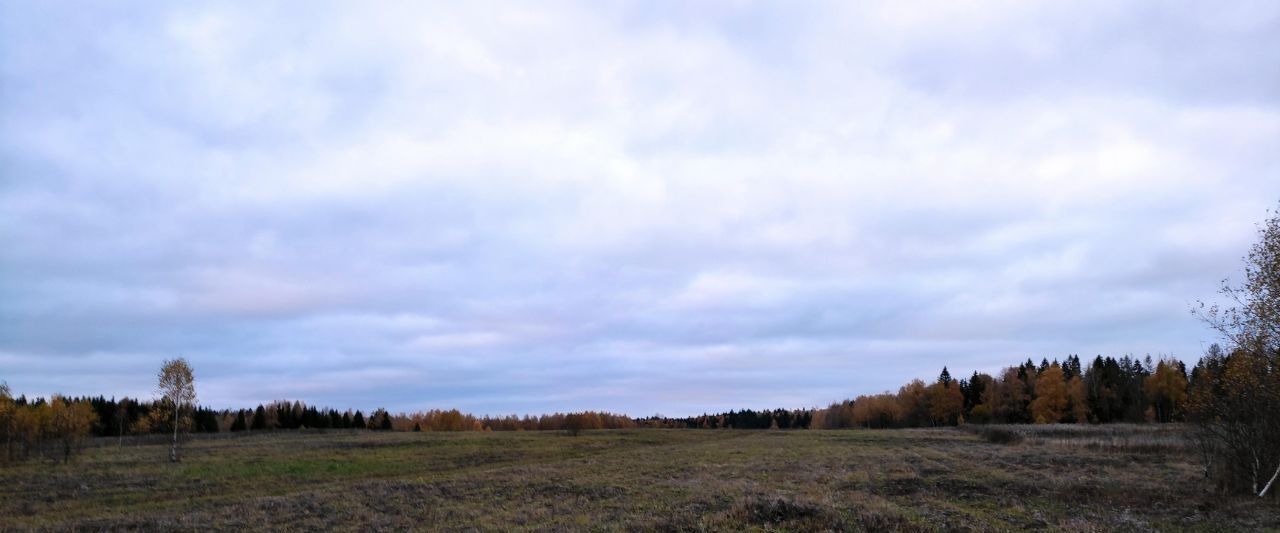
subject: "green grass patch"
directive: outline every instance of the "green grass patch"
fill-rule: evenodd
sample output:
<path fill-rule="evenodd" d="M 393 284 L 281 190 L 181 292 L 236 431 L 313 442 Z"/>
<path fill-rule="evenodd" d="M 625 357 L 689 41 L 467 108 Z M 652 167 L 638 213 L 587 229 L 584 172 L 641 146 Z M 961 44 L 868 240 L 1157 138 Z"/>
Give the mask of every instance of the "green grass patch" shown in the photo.
<path fill-rule="evenodd" d="M 236 462 L 220 464 L 205 463 L 183 465 L 182 476 L 187 479 L 196 480 L 249 480 L 257 478 L 287 478 L 293 481 L 310 481 L 335 478 L 357 477 L 373 475 L 382 475 L 395 471 L 397 465 L 391 462 L 356 458 L 343 459 L 293 459 L 266 461 Z"/>

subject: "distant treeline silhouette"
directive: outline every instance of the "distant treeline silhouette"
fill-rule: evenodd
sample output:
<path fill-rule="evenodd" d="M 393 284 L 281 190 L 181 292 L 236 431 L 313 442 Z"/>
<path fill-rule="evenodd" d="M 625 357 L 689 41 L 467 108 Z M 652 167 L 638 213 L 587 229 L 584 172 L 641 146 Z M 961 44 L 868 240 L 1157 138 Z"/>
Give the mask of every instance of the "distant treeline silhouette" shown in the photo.
<path fill-rule="evenodd" d="M 831 429 L 857 427 L 876 428 L 941 426 L 968 423 L 1065 423 L 1170 422 L 1184 420 L 1187 395 L 1199 377 L 1198 368 L 1188 376 L 1185 364 L 1175 359 L 1139 359 L 1128 356 L 1118 358 L 1098 356 L 1085 368 L 1078 357 L 1073 355 L 1060 362 L 1044 359 L 1037 365 L 1030 360 L 1004 369 L 996 376 L 974 372 L 970 378 L 955 380 L 945 366 L 935 382 L 927 384 L 917 379 L 901 387 L 897 392 L 858 396 L 815 411 L 810 427 Z"/>
<path fill-rule="evenodd" d="M 180 420 L 180 430 L 201 433 L 311 429 L 344 429 L 402 431 L 526 431 L 646 428 L 732 429 L 808 429 L 918 427 L 975 423 L 1049 423 L 1166 422 L 1182 420 L 1188 391 L 1195 381 L 1196 372 L 1188 376 L 1184 363 L 1170 359 L 1096 357 L 1086 369 L 1074 354 L 1061 362 L 1044 360 L 1038 365 L 1029 360 L 993 376 L 975 371 L 968 379 L 953 379 L 946 366 L 934 382 L 927 384 L 917 378 L 894 393 L 864 395 L 819 409 L 741 410 L 687 417 L 661 417 L 633 418 L 619 414 L 592 411 L 540 415 L 474 416 L 455 409 L 393 414 L 379 407 L 367 415 L 360 410 L 320 408 L 297 401 L 275 401 L 252 408 L 218 410 L 201 406 Z M 10 406 L 0 409 L 6 443 L 23 434 L 59 433 L 18 426 L 40 424 L 47 416 L 8 416 L 3 413 L 45 409 L 54 401 L 61 407 L 74 406 L 87 417 L 89 434 L 104 437 L 172 432 L 172 410 L 161 401 L 96 397 L 33 399 L 21 396 L 5 400 Z"/>
<path fill-rule="evenodd" d="M 636 420 L 639 426 L 646 427 L 680 429 L 684 428 L 695 429 L 809 429 L 815 409 L 796 409 L 792 410 L 780 409 L 755 411 L 750 409 L 717 414 L 705 414 L 697 416 L 678 418 L 655 416 Z"/>

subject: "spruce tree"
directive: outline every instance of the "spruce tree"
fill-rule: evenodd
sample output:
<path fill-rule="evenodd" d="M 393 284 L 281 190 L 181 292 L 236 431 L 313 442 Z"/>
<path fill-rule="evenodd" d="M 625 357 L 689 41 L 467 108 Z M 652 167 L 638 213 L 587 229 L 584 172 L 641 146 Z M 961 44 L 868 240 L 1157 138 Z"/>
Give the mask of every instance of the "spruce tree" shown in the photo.
<path fill-rule="evenodd" d="M 263 430 L 267 429 L 265 408 L 260 404 L 256 409 L 251 424 L 251 430 Z"/>

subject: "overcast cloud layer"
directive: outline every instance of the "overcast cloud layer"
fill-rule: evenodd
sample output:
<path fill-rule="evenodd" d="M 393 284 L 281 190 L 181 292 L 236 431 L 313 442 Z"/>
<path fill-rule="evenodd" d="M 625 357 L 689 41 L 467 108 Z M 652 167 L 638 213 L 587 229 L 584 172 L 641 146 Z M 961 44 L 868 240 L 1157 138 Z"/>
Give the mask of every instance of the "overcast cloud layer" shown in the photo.
<path fill-rule="evenodd" d="M 1189 301 L 1213 296 L 1217 281 L 1236 272 L 1259 223 L 1280 199 L 1280 3 L 1185 4 L 1106 1 L 1038 5 L 1032 2 L 918 3 L 577 3 L 237 4 L 149 3 L 128 7 L 5 1 L 0 8 L 0 376 L 18 392 L 150 396 L 161 359 L 184 355 L 196 368 L 201 403 L 227 408 L 287 397 L 335 407 L 449 408 L 496 414 L 585 409 L 678 415 L 742 407 L 809 406 L 935 376 L 944 364 L 965 375 L 1029 358 L 1162 353 L 1193 360 L 1214 336 L 1188 314 Z"/>

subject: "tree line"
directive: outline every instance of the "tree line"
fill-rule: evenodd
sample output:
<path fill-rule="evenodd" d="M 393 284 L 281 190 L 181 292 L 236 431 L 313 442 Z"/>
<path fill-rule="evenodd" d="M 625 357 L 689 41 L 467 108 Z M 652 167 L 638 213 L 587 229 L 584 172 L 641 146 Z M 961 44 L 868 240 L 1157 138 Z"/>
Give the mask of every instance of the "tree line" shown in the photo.
<path fill-rule="evenodd" d="M 13 398 L 7 385 L 0 382 L 0 437 L 5 449 L 2 457 L 5 463 L 36 457 L 67 461 L 82 448 L 85 439 L 96 417 L 88 403 L 55 395 L 50 398 L 27 402 L 25 397 Z"/>
<path fill-rule="evenodd" d="M 809 429 L 814 411 L 813 409 L 778 409 L 758 411 L 747 409 L 716 414 L 704 414 L 696 416 L 677 418 L 654 416 L 636 420 L 638 427 L 679 429 Z"/>
<path fill-rule="evenodd" d="M 1185 420 L 1187 399 L 1191 384 L 1200 376 L 1195 372 L 1188 376 L 1185 364 L 1171 357 L 1154 360 L 1149 356 L 1141 360 L 1130 356 L 1119 358 L 1096 356 L 1088 366 L 1083 366 L 1078 356 L 1072 354 L 1061 361 L 1044 359 L 1037 365 L 1029 359 L 1023 363 L 1005 368 L 994 376 L 976 371 L 968 378 L 954 379 L 946 366 L 931 384 L 916 379 L 900 387 L 897 392 L 858 396 L 814 411 L 811 427 L 830 429 L 859 427 L 874 428 L 946 426 L 968 423 L 1061 423 L 1172 422 Z"/>
<path fill-rule="evenodd" d="M 380 407 L 367 415 L 361 410 L 318 408 L 299 401 L 280 400 L 250 408 L 216 410 L 205 406 L 182 405 L 176 417 L 172 401 L 164 397 L 152 400 L 124 398 L 54 396 L 47 398 L 12 397 L 7 384 L 0 383 L 0 440 L 6 449 L 1 459 L 8 462 L 37 458 L 69 460 L 89 437 L 107 438 L 146 435 L 175 435 L 193 433 L 229 433 L 295 430 L 444 431 L 566 431 L 576 434 L 585 430 L 643 427 L 627 415 L 594 411 L 517 416 L 476 416 L 453 409 L 394 414 Z M 171 458 L 176 461 L 176 444 Z"/>
<path fill-rule="evenodd" d="M 84 432 L 79 438 L 158 434 L 178 433 L 207 433 L 318 429 L 346 429 L 394 431 L 544 431 L 645 428 L 694 429 L 811 429 L 920 427 L 980 423 L 1051 423 L 1168 422 L 1184 420 L 1189 390 L 1201 371 L 1200 366 L 1188 377 L 1184 363 L 1176 360 L 1096 357 L 1086 369 L 1074 354 L 1060 362 L 1043 360 L 1038 366 L 1030 361 L 1004 369 L 995 376 L 977 372 L 967 379 L 954 380 L 946 366 L 934 382 L 927 384 L 917 379 L 901 387 L 898 392 L 859 396 L 819 409 L 732 410 L 728 412 L 684 417 L 632 417 L 614 413 L 591 411 L 537 415 L 476 416 L 453 409 L 394 414 L 381 408 L 369 412 L 315 407 L 300 401 L 279 400 L 249 408 L 215 410 L 204 406 L 183 407 L 183 416 L 175 417 L 172 402 L 164 398 L 152 400 L 97 397 L 10 398 L 6 386 L 0 398 L 0 437 L 16 444 L 11 458 L 29 456 L 37 441 L 63 433 L 39 425 L 58 418 L 32 414 L 55 408 L 72 410 L 82 422 L 63 426 Z M 1210 353 L 1222 351 L 1215 345 Z"/>

